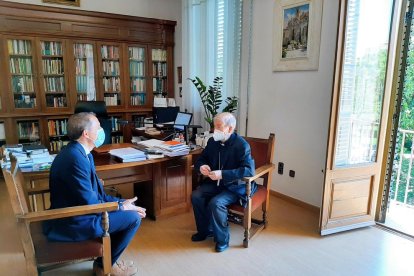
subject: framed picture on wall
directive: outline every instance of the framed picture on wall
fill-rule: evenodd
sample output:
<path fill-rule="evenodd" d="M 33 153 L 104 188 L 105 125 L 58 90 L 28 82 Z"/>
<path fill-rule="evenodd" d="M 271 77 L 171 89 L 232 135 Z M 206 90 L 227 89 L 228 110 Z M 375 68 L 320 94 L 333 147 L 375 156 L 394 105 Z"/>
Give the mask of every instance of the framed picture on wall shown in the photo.
<path fill-rule="evenodd" d="M 43 3 L 47 3 L 60 4 L 64 5 L 77 6 L 79 7 L 80 5 L 80 0 L 42 0 Z"/>
<path fill-rule="evenodd" d="M 319 64 L 319 54 L 321 30 L 323 0 L 274 0 L 274 6 L 273 37 L 273 71 L 318 70 Z"/>

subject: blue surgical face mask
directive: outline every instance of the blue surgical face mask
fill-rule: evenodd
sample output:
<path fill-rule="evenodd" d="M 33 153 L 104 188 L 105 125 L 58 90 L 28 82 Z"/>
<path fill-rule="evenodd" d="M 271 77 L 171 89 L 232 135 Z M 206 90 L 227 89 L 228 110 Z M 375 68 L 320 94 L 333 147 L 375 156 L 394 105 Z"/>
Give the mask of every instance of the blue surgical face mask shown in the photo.
<path fill-rule="evenodd" d="M 105 138 L 105 133 L 103 129 L 104 128 L 100 128 L 97 132 L 97 139 L 94 141 L 95 147 L 99 147 L 104 144 Z"/>

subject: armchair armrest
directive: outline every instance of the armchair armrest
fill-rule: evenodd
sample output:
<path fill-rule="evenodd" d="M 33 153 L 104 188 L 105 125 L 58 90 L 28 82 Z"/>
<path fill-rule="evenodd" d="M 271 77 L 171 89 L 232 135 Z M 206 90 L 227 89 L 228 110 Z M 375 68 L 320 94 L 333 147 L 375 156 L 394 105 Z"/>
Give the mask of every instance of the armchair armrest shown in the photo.
<path fill-rule="evenodd" d="M 17 216 L 18 221 L 33 222 L 55 219 L 70 217 L 103 212 L 108 211 L 113 211 L 118 210 L 118 202 L 109 202 L 107 203 L 102 203 L 98 204 L 86 205 L 79 206 L 48 210 L 36 212 L 32 212 L 22 215 Z"/>
<path fill-rule="evenodd" d="M 255 170 L 255 175 L 251 177 L 244 177 L 243 180 L 244 181 L 247 183 L 251 183 L 251 182 L 272 171 L 275 167 L 276 166 L 272 163 L 265 165 L 260 167 Z"/>

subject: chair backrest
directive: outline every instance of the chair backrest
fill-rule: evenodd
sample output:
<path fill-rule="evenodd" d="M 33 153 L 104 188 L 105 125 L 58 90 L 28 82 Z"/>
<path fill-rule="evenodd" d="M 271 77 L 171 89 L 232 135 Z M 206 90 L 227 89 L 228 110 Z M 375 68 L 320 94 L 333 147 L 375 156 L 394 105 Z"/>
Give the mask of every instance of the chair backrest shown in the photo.
<path fill-rule="evenodd" d="M 94 112 L 105 132 L 105 137 L 104 144 L 111 144 L 111 142 L 112 122 L 108 116 L 105 102 L 103 101 L 78 101 L 76 104 L 74 113 L 87 112 Z"/>
<path fill-rule="evenodd" d="M 15 215 L 22 215 L 28 213 L 30 210 L 30 205 L 25 182 L 24 177 L 17 164 L 16 160 L 13 157 L 12 159 L 10 168 L 4 168 L 2 169 L 8 193 L 10 198 L 13 211 Z"/>
<path fill-rule="evenodd" d="M 265 139 L 262 138 L 244 137 L 249 144 L 251 148 L 251 152 L 252 156 L 255 161 L 255 165 L 257 169 L 258 168 L 264 165 L 269 164 L 273 162 L 274 152 L 275 138 L 275 134 L 271 133 L 270 132 L 269 138 Z"/>

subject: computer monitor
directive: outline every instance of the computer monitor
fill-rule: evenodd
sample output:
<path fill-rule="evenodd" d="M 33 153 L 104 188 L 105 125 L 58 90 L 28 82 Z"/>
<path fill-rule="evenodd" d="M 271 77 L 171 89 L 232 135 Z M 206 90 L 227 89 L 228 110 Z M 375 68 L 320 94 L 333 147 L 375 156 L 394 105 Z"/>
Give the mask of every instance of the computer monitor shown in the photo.
<path fill-rule="evenodd" d="M 178 112 L 174 123 L 174 128 L 178 130 L 184 130 L 185 126 L 191 125 L 190 124 L 192 117 L 192 113 L 180 112 Z"/>

